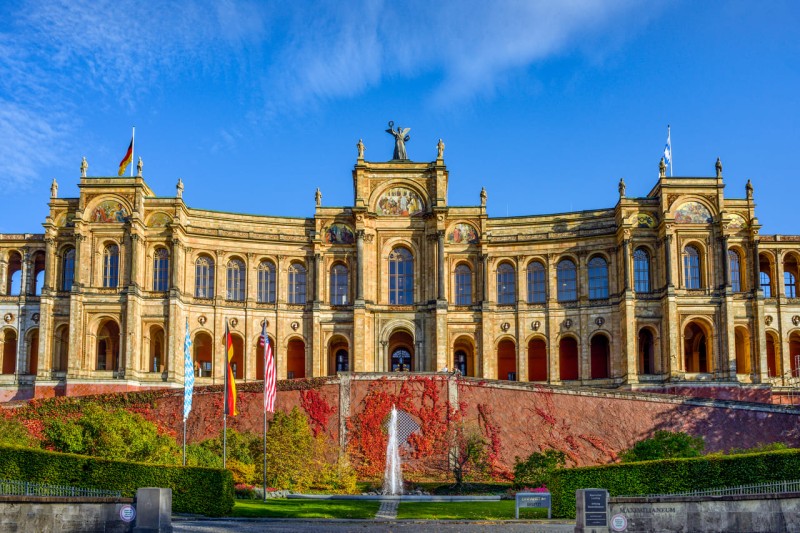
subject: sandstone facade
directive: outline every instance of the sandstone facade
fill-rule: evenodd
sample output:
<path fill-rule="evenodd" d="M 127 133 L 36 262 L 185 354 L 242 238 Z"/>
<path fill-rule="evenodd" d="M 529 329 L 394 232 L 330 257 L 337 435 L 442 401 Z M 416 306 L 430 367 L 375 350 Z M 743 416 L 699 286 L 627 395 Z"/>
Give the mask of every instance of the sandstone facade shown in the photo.
<path fill-rule="evenodd" d="M 447 203 L 448 171 L 441 157 L 431 163 L 357 161 L 353 171 L 353 204 L 346 207 L 323 206 L 319 197 L 313 218 L 294 218 L 226 213 L 191 208 L 184 203 L 180 183 L 175 197 L 156 197 L 142 177 L 80 177 L 79 198 L 58 198 L 54 187 L 43 234 L 0 235 L 1 400 L 59 393 L 134 389 L 152 386 L 182 386 L 184 338 L 188 323 L 198 384 L 219 383 L 223 380 L 225 323 L 232 329 L 236 379 L 257 381 L 264 371 L 258 340 L 264 323 L 276 351 L 278 379 L 332 375 L 339 371 L 366 372 L 461 370 L 464 375 L 494 379 L 612 387 L 691 383 L 793 385 L 800 357 L 800 301 L 797 297 L 800 236 L 760 235 L 752 187 L 741 197 L 726 198 L 721 166 L 713 177 L 667 177 L 662 173 L 646 198 L 628 198 L 621 182 L 617 205 L 602 210 L 489 219 L 483 191 L 476 206 L 452 206 Z"/>

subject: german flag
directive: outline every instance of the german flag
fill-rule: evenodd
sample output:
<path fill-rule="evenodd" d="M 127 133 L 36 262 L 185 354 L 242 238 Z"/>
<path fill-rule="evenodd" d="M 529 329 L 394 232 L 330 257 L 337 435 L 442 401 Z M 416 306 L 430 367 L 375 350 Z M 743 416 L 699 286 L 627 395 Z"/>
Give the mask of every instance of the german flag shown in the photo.
<path fill-rule="evenodd" d="M 225 341 L 227 358 L 225 380 L 225 415 L 230 416 L 235 416 L 239 413 L 236 408 L 237 394 L 232 363 L 234 352 L 232 337 L 229 329 L 229 325 L 226 322 Z"/>
<path fill-rule="evenodd" d="M 133 155 L 133 142 L 134 144 L 133 137 L 124 157 L 120 162 L 119 167 L 118 176 L 123 176 L 125 172 L 128 165 L 132 163 Z"/>

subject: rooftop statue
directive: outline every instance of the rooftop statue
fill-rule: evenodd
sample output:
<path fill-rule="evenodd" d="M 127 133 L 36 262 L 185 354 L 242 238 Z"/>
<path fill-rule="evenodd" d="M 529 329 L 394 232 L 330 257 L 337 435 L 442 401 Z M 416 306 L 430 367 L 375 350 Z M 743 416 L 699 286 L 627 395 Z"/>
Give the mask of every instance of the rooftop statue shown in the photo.
<path fill-rule="evenodd" d="M 720 158 L 718 156 L 715 166 L 716 172 L 716 176 L 721 178 L 723 169 L 722 164 Z"/>
<path fill-rule="evenodd" d="M 358 142 L 357 144 L 358 156 L 358 160 L 363 160 L 364 156 L 365 146 L 361 138 Z"/>
<path fill-rule="evenodd" d="M 87 175 L 88 163 L 85 156 L 82 159 L 80 167 L 81 175 L 81 177 L 86 177 Z"/>
<path fill-rule="evenodd" d="M 666 177 L 666 166 L 664 158 L 662 157 L 659 164 L 659 177 L 662 178 Z"/>
<path fill-rule="evenodd" d="M 402 128 L 399 125 L 395 131 L 393 121 L 389 121 L 388 124 L 389 128 L 385 132 L 392 134 L 395 138 L 395 146 L 392 160 L 408 160 L 408 158 L 405 146 L 405 142 L 409 141 L 411 137 L 407 134 L 410 132 L 410 128 Z"/>
<path fill-rule="evenodd" d="M 141 156 L 138 158 L 137 169 L 137 175 L 138 177 L 142 177 L 143 163 Z"/>
<path fill-rule="evenodd" d="M 441 138 L 439 140 L 437 146 L 437 160 L 443 160 L 445 145 Z"/>

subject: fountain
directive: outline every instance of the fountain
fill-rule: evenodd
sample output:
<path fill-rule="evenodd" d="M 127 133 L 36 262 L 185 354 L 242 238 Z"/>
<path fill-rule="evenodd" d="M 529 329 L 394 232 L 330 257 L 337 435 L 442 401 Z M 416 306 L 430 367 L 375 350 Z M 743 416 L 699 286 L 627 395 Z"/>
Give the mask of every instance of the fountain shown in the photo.
<path fill-rule="evenodd" d="M 393 404 L 388 427 L 388 440 L 386 454 L 386 462 L 384 482 L 382 493 L 386 495 L 402 495 L 403 491 L 403 484 L 401 466 L 401 461 L 399 453 L 398 430 L 398 412 Z"/>

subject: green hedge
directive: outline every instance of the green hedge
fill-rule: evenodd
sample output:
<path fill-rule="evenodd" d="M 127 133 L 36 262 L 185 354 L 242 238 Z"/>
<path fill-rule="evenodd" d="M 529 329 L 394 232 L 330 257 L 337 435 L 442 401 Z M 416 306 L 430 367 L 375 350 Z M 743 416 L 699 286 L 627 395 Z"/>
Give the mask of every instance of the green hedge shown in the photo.
<path fill-rule="evenodd" d="M 112 490 L 119 490 L 124 497 L 134 497 L 138 488 L 147 487 L 172 488 L 173 512 L 200 514 L 211 516 L 225 516 L 232 510 L 234 503 L 234 490 L 232 474 L 226 470 L 206 468 L 158 465 L 107 460 L 92 457 L 15 447 L 0 446 L 0 478 L 40 483 Z"/>
<path fill-rule="evenodd" d="M 800 450 L 793 449 L 784 451 L 726 456 L 714 455 L 688 459 L 676 459 L 557 470 L 547 483 L 552 495 L 552 511 L 555 518 L 574 518 L 576 511 L 575 490 L 585 488 L 605 488 L 611 496 L 649 494 L 661 494 L 789 480 L 800 478 Z"/>

